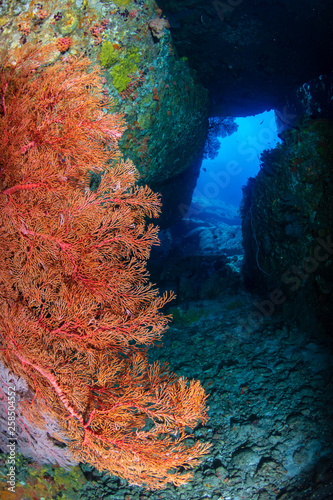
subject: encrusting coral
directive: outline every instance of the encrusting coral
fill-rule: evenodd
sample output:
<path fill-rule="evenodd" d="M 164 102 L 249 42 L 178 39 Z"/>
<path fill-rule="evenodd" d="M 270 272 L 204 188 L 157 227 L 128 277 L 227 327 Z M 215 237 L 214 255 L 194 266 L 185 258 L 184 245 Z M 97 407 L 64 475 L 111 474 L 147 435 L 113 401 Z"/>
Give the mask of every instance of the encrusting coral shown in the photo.
<path fill-rule="evenodd" d="M 189 480 L 192 472 L 182 472 L 179 468 L 192 469 L 209 449 L 209 445 L 197 442 L 187 447 L 185 427 L 194 428 L 198 422 L 207 420 L 206 395 L 199 381 L 188 381 L 171 373 L 165 365 L 147 363 L 147 348 L 160 339 L 169 319 L 159 311 L 171 297 L 160 297 L 148 280 L 146 262 L 152 245 L 158 243 L 158 229 L 144 221 L 146 217 L 156 217 L 160 209 L 159 197 L 148 188 L 136 186 L 137 173 L 130 161 L 124 161 L 118 148 L 118 142 L 125 128 L 122 114 L 110 113 L 112 103 L 104 98 L 101 68 L 93 67 L 85 57 L 71 57 L 49 64 L 57 51 L 56 44 L 32 46 L 27 43 L 23 48 L 1 53 L 0 82 L 0 245 L 2 252 L 0 267 L 0 361 L 11 372 L 25 381 L 34 398 L 17 402 L 17 425 L 26 418 L 42 429 L 47 427 L 48 419 L 59 424 L 71 459 L 90 463 L 102 471 L 108 471 L 148 488 L 163 488 L 169 481 L 178 486 Z M 96 189 L 89 189 L 93 174 L 98 180 Z M 1 392 L 2 404 L 6 405 L 6 394 Z"/>

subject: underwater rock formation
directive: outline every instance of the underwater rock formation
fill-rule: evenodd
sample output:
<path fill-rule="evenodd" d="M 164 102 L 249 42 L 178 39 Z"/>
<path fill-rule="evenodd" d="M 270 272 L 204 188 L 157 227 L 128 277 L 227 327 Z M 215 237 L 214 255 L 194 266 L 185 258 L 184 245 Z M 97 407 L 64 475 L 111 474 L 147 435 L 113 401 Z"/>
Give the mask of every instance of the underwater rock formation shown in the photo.
<path fill-rule="evenodd" d="M 241 211 L 243 224 L 244 264 L 244 274 L 246 285 L 260 293 L 268 300 L 271 293 L 278 306 L 293 319 L 310 327 L 309 321 L 326 325 L 332 318 L 333 304 L 332 299 L 333 255 L 333 217 L 329 209 L 333 202 L 333 177 L 332 173 L 333 151 L 333 123 L 325 119 L 306 122 L 301 128 L 287 131 L 282 134 L 284 142 L 271 151 L 265 151 L 261 158 L 261 170 L 255 179 L 251 178 L 245 188 Z M 268 301 L 265 315 L 271 314 Z"/>
<path fill-rule="evenodd" d="M 300 2 L 260 0 L 183 0 L 159 0 L 158 4 L 168 18 L 173 39 L 179 55 L 188 58 L 190 64 L 198 73 L 201 82 L 208 88 L 211 98 L 211 112 L 216 116 L 221 115 L 244 116 L 261 112 L 279 104 L 288 93 L 312 78 L 332 70 L 332 60 L 327 55 L 333 52 L 331 1 L 325 0 L 315 3 L 311 0 L 304 0 Z"/>

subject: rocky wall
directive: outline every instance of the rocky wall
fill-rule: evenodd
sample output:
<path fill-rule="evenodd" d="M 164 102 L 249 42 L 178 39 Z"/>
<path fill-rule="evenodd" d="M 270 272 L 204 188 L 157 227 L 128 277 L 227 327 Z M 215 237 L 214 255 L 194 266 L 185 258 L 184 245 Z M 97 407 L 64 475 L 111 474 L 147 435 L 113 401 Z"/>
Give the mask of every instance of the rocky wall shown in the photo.
<path fill-rule="evenodd" d="M 250 180 L 245 188 L 241 211 L 243 224 L 243 243 L 245 252 L 244 267 L 245 285 L 261 294 L 263 298 L 262 305 L 259 309 L 261 316 L 270 316 L 273 310 L 279 310 L 295 321 L 308 329 L 317 327 L 318 322 L 323 326 L 330 327 L 333 309 L 332 294 L 333 270 L 333 219 L 331 209 L 333 201 L 333 126 L 331 121 L 321 120 L 308 120 L 299 127 L 285 131 L 282 135 L 284 142 L 272 150 L 264 152 L 261 158 L 261 169 L 256 178 Z"/>

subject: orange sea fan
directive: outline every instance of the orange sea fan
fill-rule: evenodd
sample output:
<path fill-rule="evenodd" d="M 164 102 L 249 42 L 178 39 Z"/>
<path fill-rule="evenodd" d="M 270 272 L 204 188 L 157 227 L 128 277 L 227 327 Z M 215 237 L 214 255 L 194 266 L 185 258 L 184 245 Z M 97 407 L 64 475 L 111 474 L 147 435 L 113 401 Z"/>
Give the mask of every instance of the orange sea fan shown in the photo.
<path fill-rule="evenodd" d="M 63 465 L 81 461 L 150 489 L 165 488 L 169 482 L 179 487 L 192 477 L 191 471 L 209 450 L 209 444 L 187 440 L 187 431 L 207 419 L 206 394 L 199 381 L 189 381 L 172 373 L 165 364 L 149 363 L 148 348 L 160 340 L 169 320 L 161 311 L 171 297 L 161 296 L 148 279 L 147 262 L 152 246 L 158 243 L 158 229 L 147 221 L 160 213 L 160 198 L 149 187 L 136 185 L 138 174 L 130 160 L 123 159 L 117 143 L 125 130 L 124 115 L 112 111 L 112 101 L 105 101 L 102 69 L 82 56 L 62 58 L 50 65 L 56 45 L 27 45 L 10 52 L 0 51 L 0 229 L 0 362 L 15 384 L 18 395 L 19 385 L 26 387 L 15 409 L 16 423 L 24 427 L 27 418 L 31 424 L 19 441 L 24 452 L 39 459 L 46 456 Z M 0 387 L 0 437 L 7 438 L 7 393 Z M 55 451 L 47 434 L 68 446 Z M 95 190 L 89 188 L 93 175 L 100 180 Z M 142 146 L 142 159 L 148 154 L 146 137 Z M 39 442 L 28 451 L 30 437 Z"/>

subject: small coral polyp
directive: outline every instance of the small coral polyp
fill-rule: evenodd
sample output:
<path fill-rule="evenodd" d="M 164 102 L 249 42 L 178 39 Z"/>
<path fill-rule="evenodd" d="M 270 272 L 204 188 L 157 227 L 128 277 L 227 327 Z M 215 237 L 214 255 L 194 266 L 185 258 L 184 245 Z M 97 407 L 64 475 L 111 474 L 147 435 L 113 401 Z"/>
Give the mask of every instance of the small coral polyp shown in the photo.
<path fill-rule="evenodd" d="M 71 38 L 66 36 L 67 37 L 59 38 L 58 38 L 56 42 L 58 50 L 62 53 L 66 52 L 72 45 L 72 43 L 73 43 Z"/>

